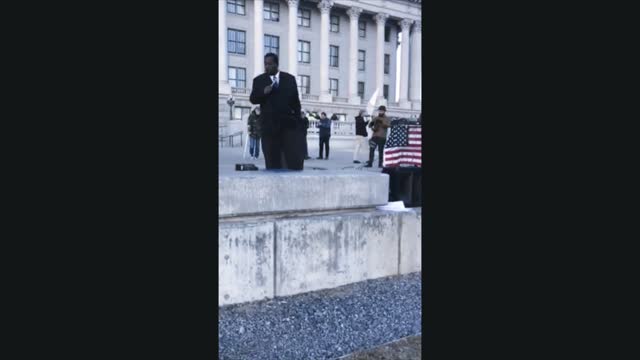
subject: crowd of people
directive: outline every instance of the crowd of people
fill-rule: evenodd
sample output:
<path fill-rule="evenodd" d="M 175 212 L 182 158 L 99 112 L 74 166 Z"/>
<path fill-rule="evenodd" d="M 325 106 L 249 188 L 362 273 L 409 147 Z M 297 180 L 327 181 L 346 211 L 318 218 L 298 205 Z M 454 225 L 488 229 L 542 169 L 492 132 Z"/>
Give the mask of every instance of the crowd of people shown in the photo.
<path fill-rule="evenodd" d="M 374 158 L 377 149 L 378 155 L 378 167 L 382 168 L 384 147 L 386 143 L 388 130 L 391 124 L 389 119 L 386 115 L 386 106 L 380 106 L 377 110 L 377 115 L 369 121 L 366 118 L 366 111 L 361 109 L 355 117 L 355 142 L 353 156 L 353 164 L 361 164 L 360 157 L 362 148 L 369 147 L 368 159 L 364 167 L 373 167 Z M 328 160 L 330 151 L 330 142 L 332 130 L 332 123 L 339 120 L 337 113 L 328 118 L 326 112 L 314 113 L 305 111 L 301 111 L 301 116 L 304 133 L 304 138 L 307 139 L 308 132 L 311 122 L 310 117 L 317 121 L 315 127 L 318 127 L 318 144 L 319 151 L 317 159 L 322 160 Z M 259 158 L 260 150 L 260 107 L 256 106 L 248 117 L 249 151 L 251 158 L 255 160 Z M 304 160 L 310 160 L 307 141 L 304 142 Z M 421 124 L 421 113 L 417 119 L 417 123 Z M 367 127 L 371 129 L 372 133 L 370 139 Z"/>
<path fill-rule="evenodd" d="M 262 146 L 266 169 L 279 169 L 300 170 L 304 169 L 304 160 L 310 160 L 307 139 L 308 130 L 311 125 L 309 117 L 317 119 L 315 123 L 319 134 L 319 153 L 317 159 L 329 160 L 332 123 L 339 120 L 338 114 L 333 114 L 329 119 L 324 111 L 319 116 L 302 110 L 295 76 L 279 70 L 279 59 L 277 54 L 267 53 L 264 57 L 264 73 L 254 77 L 249 101 L 256 106 L 248 118 L 249 148 L 252 159 L 258 159 L 260 155 L 260 147 Z M 365 120 L 366 114 L 362 109 L 355 118 L 355 143 L 353 162 L 359 164 L 358 157 L 363 144 L 369 142 L 369 157 L 365 167 L 372 167 L 376 150 L 378 151 L 378 167 L 382 167 L 384 150 L 387 139 L 387 132 L 391 125 L 390 120 L 386 115 L 386 106 L 379 106 L 377 113 L 370 121 Z M 368 138 L 367 126 L 372 130 L 372 136 Z M 417 120 L 421 125 L 421 114 Z"/>

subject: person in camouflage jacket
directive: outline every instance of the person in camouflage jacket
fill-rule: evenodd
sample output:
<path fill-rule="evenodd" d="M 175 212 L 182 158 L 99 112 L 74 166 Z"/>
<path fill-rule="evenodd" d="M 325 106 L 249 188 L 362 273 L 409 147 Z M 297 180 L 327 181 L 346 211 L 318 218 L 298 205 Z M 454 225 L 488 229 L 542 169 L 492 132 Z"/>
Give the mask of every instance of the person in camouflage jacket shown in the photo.
<path fill-rule="evenodd" d="M 249 144 L 251 157 L 257 160 L 259 156 L 260 140 L 261 135 L 260 112 L 260 108 L 258 105 L 250 114 L 248 120 Z"/>

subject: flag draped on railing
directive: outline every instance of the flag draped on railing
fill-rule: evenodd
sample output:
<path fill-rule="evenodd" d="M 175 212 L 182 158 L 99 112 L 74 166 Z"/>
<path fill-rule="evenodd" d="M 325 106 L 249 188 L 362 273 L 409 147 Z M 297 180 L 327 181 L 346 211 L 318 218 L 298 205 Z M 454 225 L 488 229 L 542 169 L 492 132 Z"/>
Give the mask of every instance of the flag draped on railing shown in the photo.
<path fill-rule="evenodd" d="M 384 158 L 383 167 L 414 166 L 421 167 L 421 126 L 417 125 L 402 125 L 391 126 L 391 130 L 384 149 Z"/>

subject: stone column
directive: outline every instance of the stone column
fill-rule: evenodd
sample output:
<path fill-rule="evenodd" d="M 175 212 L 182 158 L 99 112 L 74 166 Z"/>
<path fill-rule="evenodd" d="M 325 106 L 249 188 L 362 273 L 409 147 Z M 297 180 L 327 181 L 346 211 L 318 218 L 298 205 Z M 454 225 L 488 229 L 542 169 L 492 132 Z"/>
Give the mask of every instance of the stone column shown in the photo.
<path fill-rule="evenodd" d="M 415 21 L 411 38 L 411 57 L 410 80 L 410 97 L 414 110 L 421 110 L 421 21 Z"/>
<path fill-rule="evenodd" d="M 298 35 L 298 29 L 297 20 L 299 0 L 288 0 L 289 11 L 288 18 L 288 58 L 286 71 L 295 77 L 297 74 L 297 68 L 298 64 L 297 57 Z"/>
<path fill-rule="evenodd" d="M 375 16 L 375 20 L 377 25 L 376 50 L 376 57 L 375 55 L 376 63 L 375 71 L 376 79 L 376 89 L 378 92 L 376 103 L 376 106 L 381 105 L 386 105 L 386 101 L 383 96 L 384 74 L 384 49 L 385 41 L 384 43 L 385 24 L 387 19 L 389 15 L 384 13 L 380 13 Z"/>
<path fill-rule="evenodd" d="M 253 35 L 254 39 L 254 44 L 253 55 L 254 53 L 253 76 L 254 78 L 263 73 L 264 73 L 264 37 L 263 24 L 264 20 L 263 11 L 263 0 L 254 0 L 254 31 Z M 248 81 L 247 84 L 253 83 Z"/>
<path fill-rule="evenodd" d="M 329 32 L 330 10 L 333 5 L 333 0 L 321 0 L 318 4 L 321 14 L 320 43 L 320 77 L 319 81 L 320 85 L 320 92 L 319 101 L 324 102 L 332 102 L 332 97 L 329 91 Z"/>
<path fill-rule="evenodd" d="M 399 99 L 400 107 L 409 109 L 411 108 L 411 104 L 408 99 L 409 81 L 409 60 L 410 32 L 410 28 L 413 22 L 412 20 L 404 19 L 399 22 L 402 30 L 401 57 L 400 82 L 400 95 Z"/>
<path fill-rule="evenodd" d="M 350 18 L 349 49 L 349 88 L 348 86 L 349 104 L 361 105 L 361 100 L 358 95 L 357 82 L 358 67 L 357 69 L 358 43 L 359 36 L 358 33 L 358 29 L 359 17 L 363 10 L 357 7 L 353 7 L 346 11 Z"/>
<path fill-rule="evenodd" d="M 226 15 L 227 11 L 226 6 L 226 1 L 219 1 L 219 28 L 218 32 L 219 36 L 219 47 L 220 45 L 219 54 L 219 94 L 223 94 L 226 95 L 231 94 L 231 89 L 228 80 L 228 68 L 227 64 L 228 60 L 227 45 L 227 36 Z"/>

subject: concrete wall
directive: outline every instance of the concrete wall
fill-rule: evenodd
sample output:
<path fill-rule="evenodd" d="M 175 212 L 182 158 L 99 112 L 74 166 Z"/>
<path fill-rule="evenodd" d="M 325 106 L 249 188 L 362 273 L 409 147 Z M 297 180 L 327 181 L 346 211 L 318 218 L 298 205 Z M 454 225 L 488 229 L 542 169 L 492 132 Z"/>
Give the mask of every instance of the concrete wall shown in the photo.
<path fill-rule="evenodd" d="M 355 282 L 382 277 L 421 271 L 420 252 L 420 209 L 399 213 L 375 210 L 364 210 L 325 214 L 311 214 L 306 216 L 277 218 L 260 217 L 251 219 L 239 218 L 221 221 L 219 225 L 219 306 L 261 300 L 278 296 L 286 296 L 311 291 L 335 287 Z"/>
<path fill-rule="evenodd" d="M 274 223 L 260 221 L 254 222 L 247 222 L 237 223 L 219 224 L 219 257 L 218 262 L 219 304 L 232 303 L 238 303 L 274 297 Z"/>
<path fill-rule="evenodd" d="M 283 296 L 316 290 L 336 287 L 355 282 L 398 274 L 398 251 L 400 218 L 397 214 L 381 212 L 366 212 L 343 215 L 313 216 L 305 218 L 279 221 L 276 225 L 276 261 L 278 265 L 276 269 L 276 296 Z"/>

